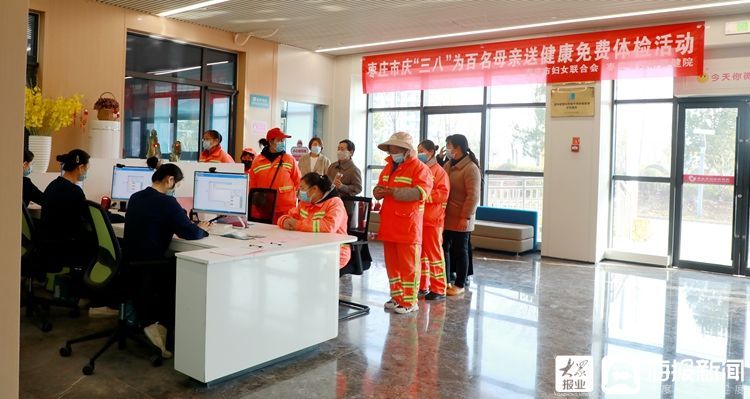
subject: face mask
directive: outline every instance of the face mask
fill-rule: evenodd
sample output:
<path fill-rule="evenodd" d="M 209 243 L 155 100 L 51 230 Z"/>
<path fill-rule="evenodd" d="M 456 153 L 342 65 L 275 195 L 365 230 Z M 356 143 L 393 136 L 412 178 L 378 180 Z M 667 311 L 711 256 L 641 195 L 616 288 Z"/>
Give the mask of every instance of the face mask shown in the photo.
<path fill-rule="evenodd" d="M 405 158 L 405 154 L 401 153 L 397 154 L 391 154 L 391 157 L 394 163 L 401 163 L 403 162 Z"/>
<path fill-rule="evenodd" d="M 23 173 L 23 175 L 24 177 L 28 177 L 32 172 L 32 168 L 30 165 L 27 170 L 26 168 Z"/>
<path fill-rule="evenodd" d="M 284 152 L 285 150 L 285 142 L 283 141 L 281 141 L 276 144 L 276 152 Z"/>
<path fill-rule="evenodd" d="M 317 155 L 320 154 L 321 150 L 321 147 L 317 146 L 313 146 L 312 145 L 311 150 L 312 153 Z"/>
<path fill-rule="evenodd" d="M 175 189 L 173 188 L 171 189 L 169 189 L 166 193 L 166 195 L 174 197 L 175 195 Z"/>
<path fill-rule="evenodd" d="M 428 154 L 424 153 L 419 153 L 418 156 L 418 158 L 421 162 L 426 163 L 428 162 L 429 158 Z"/>
<path fill-rule="evenodd" d="M 299 191 L 298 193 L 298 197 L 301 202 L 309 203 L 310 201 L 310 199 L 308 193 L 305 191 Z"/>
<path fill-rule="evenodd" d="M 350 152 L 348 151 L 337 151 L 337 157 L 339 161 L 344 161 L 349 159 L 350 157 Z"/>
<path fill-rule="evenodd" d="M 251 167 L 252 163 L 252 161 L 242 161 L 242 162 L 244 165 L 245 169 L 249 169 Z"/>
<path fill-rule="evenodd" d="M 210 140 L 203 140 L 202 142 L 202 146 L 204 150 L 209 150 L 212 146 L 212 141 Z"/>
<path fill-rule="evenodd" d="M 448 160 L 452 160 L 454 158 L 453 155 L 452 151 L 448 150 L 445 155 Z"/>
<path fill-rule="evenodd" d="M 81 173 L 83 174 L 79 175 L 78 180 L 79 182 L 83 182 L 87 177 L 87 172 L 85 173 Z"/>

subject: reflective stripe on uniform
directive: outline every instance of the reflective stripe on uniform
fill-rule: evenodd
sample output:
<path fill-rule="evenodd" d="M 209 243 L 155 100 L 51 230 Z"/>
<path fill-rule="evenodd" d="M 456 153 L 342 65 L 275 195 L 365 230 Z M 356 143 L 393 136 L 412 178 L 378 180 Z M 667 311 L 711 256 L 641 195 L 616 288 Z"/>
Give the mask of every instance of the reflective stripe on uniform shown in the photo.
<path fill-rule="evenodd" d="M 253 172 L 256 174 L 260 172 L 261 171 L 266 170 L 271 168 L 271 164 L 264 164 L 266 165 L 261 165 L 253 169 Z"/>
<path fill-rule="evenodd" d="M 412 184 L 413 181 L 412 178 L 407 177 L 403 176 L 398 176 L 393 179 L 394 182 L 409 184 Z"/>

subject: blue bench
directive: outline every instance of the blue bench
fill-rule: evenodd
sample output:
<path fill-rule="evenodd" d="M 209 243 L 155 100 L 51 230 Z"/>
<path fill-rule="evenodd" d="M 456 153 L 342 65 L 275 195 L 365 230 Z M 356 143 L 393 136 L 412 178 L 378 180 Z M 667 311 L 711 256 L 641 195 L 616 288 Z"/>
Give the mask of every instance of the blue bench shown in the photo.
<path fill-rule="evenodd" d="M 488 230 L 494 229 L 498 231 L 509 228 L 507 231 L 511 233 L 515 239 L 523 238 L 525 240 L 532 238 L 532 243 L 531 248 L 528 248 L 528 241 L 526 241 L 526 250 L 534 250 L 538 248 L 538 211 L 511 209 L 480 206 L 476 212 L 476 219 L 479 226 L 474 230 L 478 235 L 483 234 L 489 236 L 489 239 L 503 239 L 501 232 L 500 235 L 487 233 Z M 533 231 L 533 237 L 528 237 L 529 228 L 521 226 L 529 226 Z M 492 225 L 490 224 L 482 225 L 481 221 L 498 223 L 499 225 Z M 511 252 L 524 252 L 515 250 Z M 477 245 L 479 248 L 483 245 Z M 476 241 L 482 241 L 481 239 Z M 501 225 L 508 224 L 505 226 Z"/>

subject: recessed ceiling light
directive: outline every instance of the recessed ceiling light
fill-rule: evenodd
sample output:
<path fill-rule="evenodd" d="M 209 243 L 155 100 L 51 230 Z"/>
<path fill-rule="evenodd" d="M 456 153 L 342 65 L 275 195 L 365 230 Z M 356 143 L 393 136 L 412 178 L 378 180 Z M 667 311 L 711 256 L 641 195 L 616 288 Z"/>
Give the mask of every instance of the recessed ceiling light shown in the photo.
<path fill-rule="evenodd" d="M 317 52 L 331 52 L 395 44 L 411 43 L 429 40 L 459 37 L 493 33 L 505 32 L 524 29 L 542 27 L 564 25 L 583 22 L 587 22 L 660 14 L 665 14 L 679 12 L 749 4 L 750 0 L 737 0 L 735 1 L 728 1 L 667 8 L 632 12 L 580 18 L 569 19 L 504 27 L 462 32 L 418 37 L 354 45 L 339 47 L 327 48 L 315 50 Z"/>
<path fill-rule="evenodd" d="M 210 66 L 225 64 L 229 63 L 229 61 L 227 60 L 223 61 L 221 61 L 208 63 L 205 65 Z"/>
<path fill-rule="evenodd" d="M 211 1 L 206 1 L 198 3 L 192 5 L 170 10 L 157 14 L 157 15 L 162 17 L 169 16 L 194 10 L 221 3 L 228 1 L 229 0 L 209 0 Z"/>

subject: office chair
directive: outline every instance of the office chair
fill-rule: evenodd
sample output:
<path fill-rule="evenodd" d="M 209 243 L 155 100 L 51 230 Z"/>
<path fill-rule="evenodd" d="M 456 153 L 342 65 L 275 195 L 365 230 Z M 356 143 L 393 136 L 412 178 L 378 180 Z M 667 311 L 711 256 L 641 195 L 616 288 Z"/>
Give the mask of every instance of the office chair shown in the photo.
<path fill-rule="evenodd" d="M 46 267 L 49 262 L 39 246 L 39 233 L 33 220 L 26 207 L 22 205 L 22 228 L 21 241 L 22 245 L 21 268 L 21 275 L 24 280 L 23 293 L 23 302 L 26 316 L 44 332 L 52 331 L 53 325 L 47 318 L 46 312 L 52 306 L 70 308 L 69 317 L 78 317 L 80 313 L 78 306 L 78 299 L 72 296 L 67 299 L 56 298 L 50 294 L 45 296 L 36 294 L 34 280 L 44 280 L 47 276 Z M 77 271 L 64 266 L 59 273 L 54 273 L 54 275 L 67 278 L 71 281 L 79 278 Z M 53 291 L 55 285 L 51 284 L 48 288 Z"/>
<path fill-rule="evenodd" d="M 368 244 L 368 233 L 370 216 L 370 212 L 372 199 L 368 197 L 342 197 L 348 216 L 348 221 L 347 234 L 357 237 L 357 241 L 350 244 L 352 252 L 350 261 L 344 267 L 340 269 L 340 277 L 347 274 L 362 275 L 364 271 L 370 268 L 372 260 Z M 352 302 L 347 300 L 339 299 L 339 305 L 354 310 L 354 311 L 339 317 L 339 320 L 347 320 L 359 317 L 368 314 L 370 310 L 369 306 Z"/>
<path fill-rule="evenodd" d="M 268 224 L 273 224 L 277 194 L 277 190 L 268 188 L 252 188 L 249 192 L 249 203 L 247 220 L 250 222 L 254 222 Z"/>
<path fill-rule="evenodd" d="M 128 286 L 123 280 L 125 275 L 122 271 L 122 252 L 114 232 L 105 211 L 95 202 L 87 201 L 99 247 L 96 261 L 86 269 L 83 278 L 83 283 L 94 294 L 105 294 L 109 297 L 115 296 L 119 304 L 119 315 L 116 327 L 102 331 L 66 341 L 59 351 L 61 356 L 68 357 L 72 355 L 72 345 L 100 338 L 109 337 L 105 344 L 89 361 L 82 369 L 83 374 L 90 375 L 94 372 L 96 360 L 114 344 L 118 343 L 119 349 L 124 349 L 128 338 L 146 346 L 152 352 L 149 359 L 153 367 L 157 367 L 162 364 L 161 351 L 137 333 L 141 332 L 138 328 L 130 325 L 126 317 L 125 307 L 129 299 Z"/>

